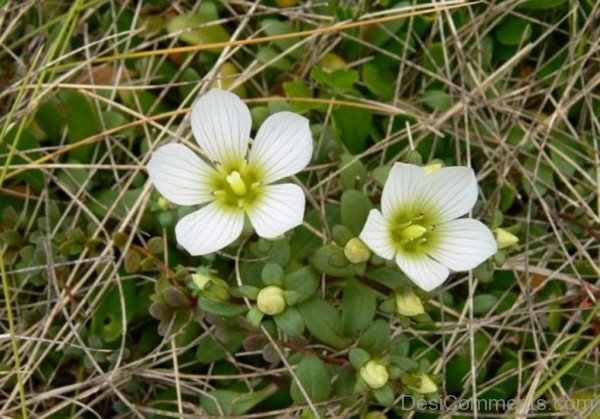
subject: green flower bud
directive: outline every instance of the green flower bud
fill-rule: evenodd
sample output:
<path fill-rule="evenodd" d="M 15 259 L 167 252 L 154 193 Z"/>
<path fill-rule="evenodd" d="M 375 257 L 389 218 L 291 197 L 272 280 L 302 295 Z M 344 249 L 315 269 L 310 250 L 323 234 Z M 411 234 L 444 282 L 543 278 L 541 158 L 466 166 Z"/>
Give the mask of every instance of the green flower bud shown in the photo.
<path fill-rule="evenodd" d="M 228 284 L 220 278 L 209 274 L 208 272 L 204 273 L 199 272 L 191 275 L 193 284 L 197 289 L 200 295 L 213 301 L 221 301 L 228 300 L 230 297 Z"/>
<path fill-rule="evenodd" d="M 368 261 L 371 255 L 371 251 L 360 238 L 356 237 L 348 241 L 344 248 L 344 254 L 349 261 L 354 264 L 362 263 Z"/>
<path fill-rule="evenodd" d="M 365 381 L 365 382 L 370 388 L 375 389 L 383 387 L 388 381 L 389 377 L 388 372 L 385 366 L 373 360 L 369 360 L 364 366 L 360 368 L 359 375 L 361 379 Z"/>
<path fill-rule="evenodd" d="M 158 198 L 157 203 L 160 209 L 161 209 L 164 211 L 168 210 L 170 206 L 170 204 L 168 200 L 167 200 L 162 196 Z"/>
<path fill-rule="evenodd" d="M 396 309 L 398 314 L 409 317 L 411 316 L 415 316 L 425 313 L 421 300 L 414 292 L 411 291 L 407 293 L 400 293 L 396 294 Z"/>
<path fill-rule="evenodd" d="M 372 412 L 368 412 L 364 417 L 364 419 L 387 419 L 387 417 L 383 412 L 379 411 L 370 411 Z"/>
<path fill-rule="evenodd" d="M 261 290 L 258 294 L 257 301 L 257 306 L 259 310 L 263 313 L 267 315 L 276 315 L 281 313 L 285 310 L 286 306 L 284 295 L 284 291 L 280 288 L 276 286 L 267 286 Z"/>
<path fill-rule="evenodd" d="M 506 230 L 500 228 L 496 228 L 494 232 L 495 232 L 496 239 L 498 247 L 498 249 L 503 249 L 519 242 L 519 238 Z"/>
<path fill-rule="evenodd" d="M 421 394 L 428 394 L 437 391 L 437 386 L 433 380 L 426 374 L 422 373 L 420 377 L 421 384 L 419 388 L 415 390 Z"/>

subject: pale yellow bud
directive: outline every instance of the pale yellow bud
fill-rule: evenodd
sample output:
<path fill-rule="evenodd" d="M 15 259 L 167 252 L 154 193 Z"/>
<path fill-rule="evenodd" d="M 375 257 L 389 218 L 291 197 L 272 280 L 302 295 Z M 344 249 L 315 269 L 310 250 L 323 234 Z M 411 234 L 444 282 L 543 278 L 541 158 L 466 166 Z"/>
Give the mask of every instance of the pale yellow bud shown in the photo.
<path fill-rule="evenodd" d="M 356 237 L 348 241 L 344 248 L 344 254 L 351 263 L 356 264 L 365 262 L 370 259 L 371 254 L 370 250 L 360 238 Z"/>
<path fill-rule="evenodd" d="M 284 291 L 280 288 L 276 286 L 268 286 L 259 291 L 257 299 L 257 306 L 259 310 L 263 313 L 267 315 L 276 315 L 282 313 L 285 309 L 286 305 L 284 297 Z"/>
<path fill-rule="evenodd" d="M 359 374 L 360 376 L 370 388 L 375 389 L 383 387 L 388 381 L 389 377 L 388 372 L 385 366 L 376 361 L 372 360 L 367 362 L 364 366 L 360 368 Z"/>
<path fill-rule="evenodd" d="M 197 273 L 196 274 L 192 274 L 192 280 L 194 284 L 198 287 L 198 289 L 202 290 L 210 280 L 210 277 L 206 275 Z"/>
<path fill-rule="evenodd" d="M 438 162 L 434 162 L 422 167 L 422 169 L 425 175 L 428 175 L 433 173 L 442 168 L 442 163 Z"/>
<path fill-rule="evenodd" d="M 437 386 L 431 378 L 426 374 L 421 374 L 421 384 L 419 388 L 416 390 L 421 394 L 428 394 L 437 391 Z"/>
<path fill-rule="evenodd" d="M 396 294 L 396 306 L 397 312 L 401 315 L 410 317 L 422 314 L 425 312 L 420 298 L 413 291 L 406 293 L 400 293 Z"/>
<path fill-rule="evenodd" d="M 368 412 L 364 417 L 364 419 L 387 419 L 387 417 L 383 412 L 379 411 L 370 411 L 372 412 Z"/>
<path fill-rule="evenodd" d="M 498 247 L 498 249 L 502 249 L 513 245 L 519 242 L 519 238 L 513 234 L 501 228 L 496 228 L 495 231 L 496 240 Z"/>

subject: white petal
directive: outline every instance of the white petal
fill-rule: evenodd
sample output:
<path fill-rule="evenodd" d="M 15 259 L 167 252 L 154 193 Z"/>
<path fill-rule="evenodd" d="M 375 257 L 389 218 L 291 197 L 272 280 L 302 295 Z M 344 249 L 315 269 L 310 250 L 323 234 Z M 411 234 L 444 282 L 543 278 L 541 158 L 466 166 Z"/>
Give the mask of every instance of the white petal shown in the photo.
<path fill-rule="evenodd" d="M 161 147 L 156 150 L 147 164 L 147 168 L 151 181 L 160 193 L 168 200 L 179 205 L 192 205 L 204 203 L 212 200 L 211 191 L 211 181 L 216 174 L 215 170 L 197 156 L 192 150 L 181 144 L 169 144 Z"/>
<path fill-rule="evenodd" d="M 428 254 L 439 262 L 454 271 L 464 271 L 469 270 L 477 266 L 497 252 L 497 245 L 493 235 L 489 229 L 485 225 L 478 221 L 473 219 L 464 218 L 450 221 L 436 226 L 431 250 L 428 250 Z"/>
<path fill-rule="evenodd" d="M 367 220 L 359 237 L 374 253 L 383 258 L 389 260 L 393 258 L 396 252 L 396 250 L 391 238 L 390 231 L 388 223 L 383 216 L 378 210 L 372 209 L 369 214 Z"/>
<path fill-rule="evenodd" d="M 423 170 L 419 166 L 402 163 L 395 163 L 392 168 L 384 186 L 382 194 L 382 212 L 385 217 L 390 217 L 394 215 L 395 210 L 402 208 L 413 208 L 424 191 L 425 177 Z"/>
<path fill-rule="evenodd" d="M 258 131 L 249 155 L 249 163 L 260 167 L 264 174 L 264 182 L 270 183 L 294 174 L 306 167 L 311 160 L 313 149 L 313 142 L 308 119 L 291 112 L 278 112 L 267 118 Z"/>
<path fill-rule="evenodd" d="M 252 121 L 249 109 L 239 97 L 232 93 L 217 89 L 212 89 L 198 99 L 193 105 L 191 119 L 192 130 L 197 142 L 211 160 L 222 163 L 226 166 L 239 164 L 246 156 Z"/>
<path fill-rule="evenodd" d="M 243 211 L 236 209 L 230 209 L 217 202 L 213 202 L 197 211 L 190 214 L 182 218 L 177 224 L 175 230 L 177 242 L 193 256 L 209 254 L 224 248 L 238 238 L 242 230 L 244 222 L 244 216 Z"/>
<path fill-rule="evenodd" d="M 474 172 L 471 168 L 465 167 L 446 167 L 438 170 L 426 177 L 426 191 L 422 198 L 421 202 L 422 208 L 434 208 L 436 221 L 440 222 L 452 220 L 465 214 L 471 210 L 475 204 L 478 196 L 477 184 Z"/>
<path fill-rule="evenodd" d="M 425 291 L 430 291 L 443 283 L 449 275 L 449 271 L 446 267 L 422 253 L 418 253 L 398 252 L 396 256 L 396 261 L 401 270 L 417 285 Z"/>
<path fill-rule="evenodd" d="M 292 184 L 278 184 L 276 185 L 267 185 L 263 187 L 263 194 L 256 206 L 248 210 L 247 213 L 254 228 L 259 236 L 270 239 L 279 236 L 302 223 L 305 209 L 305 196 L 303 191 L 298 185 Z"/>

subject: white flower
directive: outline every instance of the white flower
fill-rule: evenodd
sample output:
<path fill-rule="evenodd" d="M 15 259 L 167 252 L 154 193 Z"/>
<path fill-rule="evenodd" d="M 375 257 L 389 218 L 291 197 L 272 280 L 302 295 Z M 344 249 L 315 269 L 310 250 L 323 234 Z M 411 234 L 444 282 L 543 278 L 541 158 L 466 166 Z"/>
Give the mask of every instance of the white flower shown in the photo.
<path fill-rule="evenodd" d="M 270 116 L 259 129 L 251 148 L 248 152 L 252 119 L 248 108 L 235 94 L 214 88 L 198 99 L 192 109 L 191 122 L 193 134 L 209 161 L 205 161 L 184 145 L 170 144 L 161 147 L 155 151 L 147 166 L 150 178 L 154 185 L 165 198 L 178 205 L 206 205 L 181 219 L 175 227 L 177 242 L 193 255 L 203 255 L 217 251 L 232 243 L 241 234 L 246 214 L 259 236 L 271 239 L 279 236 L 302 223 L 305 206 L 305 197 L 301 187 L 290 183 L 274 184 L 278 181 L 302 170 L 310 161 L 313 148 L 308 119 L 290 112 L 279 112 Z"/>
<path fill-rule="evenodd" d="M 371 210 L 360 237 L 378 256 L 389 260 L 394 259 L 402 271 L 415 283 L 428 292 L 443 283 L 449 275 L 450 271 L 465 271 L 474 268 L 495 253 L 497 249 L 496 242 L 490 230 L 479 221 L 467 218 L 457 218 L 471 211 L 478 197 L 476 178 L 472 169 L 465 167 L 451 167 L 441 168 L 428 174 L 420 167 L 408 164 L 395 163 L 384 186 L 382 196 L 382 212 Z"/>

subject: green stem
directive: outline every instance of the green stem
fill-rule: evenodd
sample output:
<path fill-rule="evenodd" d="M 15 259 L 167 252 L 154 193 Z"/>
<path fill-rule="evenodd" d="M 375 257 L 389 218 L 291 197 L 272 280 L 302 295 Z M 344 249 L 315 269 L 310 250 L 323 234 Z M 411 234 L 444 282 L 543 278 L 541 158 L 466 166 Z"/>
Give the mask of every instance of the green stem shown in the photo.
<path fill-rule="evenodd" d="M 22 412 L 23 418 L 27 419 L 28 415 L 26 405 L 26 401 L 24 385 L 21 373 L 21 364 L 19 354 L 19 350 L 15 327 L 8 281 L 4 263 L 4 251 L 0 251 L 0 271 L 2 278 L 2 284 L 8 318 L 9 324 L 9 328 L 11 339 L 13 355 L 15 361 L 15 365 Z"/>
<path fill-rule="evenodd" d="M 598 335 L 592 340 L 579 352 L 573 357 L 561 368 L 555 373 L 554 372 L 559 363 L 564 359 L 572 345 L 579 340 L 578 337 L 582 334 L 583 330 L 587 328 L 589 324 L 595 316 L 600 306 L 600 304 L 597 304 L 586 319 L 577 333 L 569 342 L 559 358 L 548 371 L 545 375 L 552 373 L 552 377 L 545 382 L 534 394 L 534 398 L 539 398 L 577 363 L 600 343 L 600 335 Z"/>

